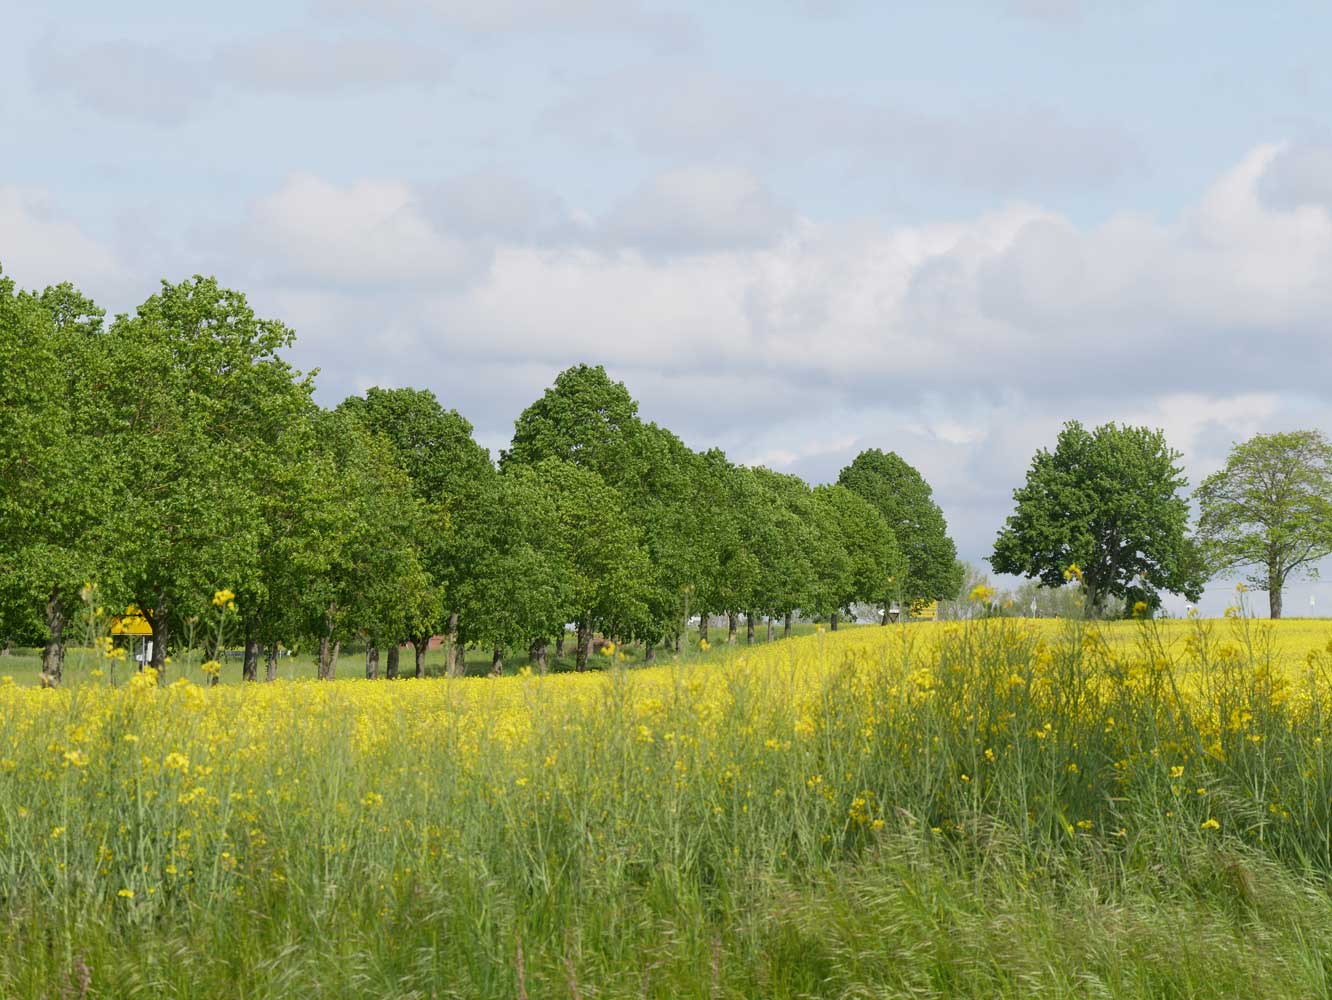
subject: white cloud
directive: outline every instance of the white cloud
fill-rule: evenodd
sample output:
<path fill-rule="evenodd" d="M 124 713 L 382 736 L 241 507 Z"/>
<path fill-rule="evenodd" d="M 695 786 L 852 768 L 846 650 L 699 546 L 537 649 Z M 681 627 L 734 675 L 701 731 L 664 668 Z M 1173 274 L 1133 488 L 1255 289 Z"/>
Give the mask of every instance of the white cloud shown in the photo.
<path fill-rule="evenodd" d="M 222 48 L 213 59 L 218 75 L 239 87 L 266 93 L 317 95 L 362 92 L 403 85 L 433 86 L 445 82 L 450 77 L 452 58 L 435 48 L 399 39 L 359 36 L 328 39 L 305 32 L 291 31 L 248 40 Z"/>
<path fill-rule="evenodd" d="M 633 0 L 475 0 L 319 0 L 318 6 L 325 13 L 397 20 L 428 18 L 458 29 L 485 35 L 523 34 L 545 32 L 571 32 L 625 34 L 645 37 L 665 47 L 676 47 L 693 39 L 696 28 L 688 16 Z"/>
<path fill-rule="evenodd" d="M 198 61 L 162 47 L 122 39 L 73 48 L 50 35 L 29 53 L 29 70 L 37 91 L 65 96 L 81 107 L 110 116 L 141 120 L 160 125 L 173 125 L 182 122 L 211 97 L 212 85 L 206 72 L 201 72 Z"/>
<path fill-rule="evenodd" d="M 697 165 L 668 171 L 655 177 L 615 207 L 604 221 L 604 233 L 615 242 L 655 252 L 692 252 L 770 246 L 795 219 L 792 212 L 781 204 L 755 174 L 742 168 Z"/>
<path fill-rule="evenodd" d="M 945 115 L 849 97 L 795 89 L 780 81 L 732 76 L 669 63 L 632 69 L 587 81 L 551 106 L 544 117 L 548 128 L 582 143 L 613 147 L 627 146 L 649 154 L 677 158 L 717 158 L 758 165 L 778 160 L 789 165 L 838 156 L 879 173 L 904 169 L 929 178 L 979 190 L 1003 191 L 1108 185 L 1133 167 L 1137 158 L 1132 142 L 1111 124 L 1068 120 L 1050 108 L 998 106 Z"/>
<path fill-rule="evenodd" d="M 83 286 L 88 293 L 97 294 L 121 290 L 126 277 L 119 259 L 113 250 L 88 234 L 78 224 L 62 216 L 48 191 L 0 185 L 0 255 L 0 265 L 24 288 L 39 288 L 71 280 Z"/>
<path fill-rule="evenodd" d="M 484 262 L 478 261 L 465 243 L 437 230 L 425 216 L 411 186 L 395 181 L 363 181 L 342 187 L 308 174 L 291 177 L 280 189 L 256 201 L 238 239 L 240 250 L 253 256 L 254 264 L 268 272 L 267 281 L 323 284 L 344 289 L 362 289 L 370 293 L 386 288 L 445 286 L 469 279 Z"/>

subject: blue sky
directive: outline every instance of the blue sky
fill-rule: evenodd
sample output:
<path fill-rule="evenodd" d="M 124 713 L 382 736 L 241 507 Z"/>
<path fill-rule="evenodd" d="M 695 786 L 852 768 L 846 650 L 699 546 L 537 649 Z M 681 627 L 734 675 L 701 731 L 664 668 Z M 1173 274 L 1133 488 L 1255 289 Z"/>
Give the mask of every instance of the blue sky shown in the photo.
<path fill-rule="evenodd" d="M 20 3 L 0 31 L 0 265 L 25 286 L 72 279 L 113 310 L 131 310 L 162 279 L 212 272 L 297 329 L 296 362 L 316 368 L 326 404 L 371 384 L 425 385 L 472 419 L 486 445 L 502 447 L 518 411 L 569 362 L 602 362 L 641 399 L 644 412 L 699 446 L 721 443 L 733 457 L 828 480 L 862 446 L 893 447 L 927 473 L 968 560 L 983 558 L 1035 448 L 1051 443 L 1063 420 L 1130 420 L 1164 427 L 1196 481 L 1220 464 L 1230 443 L 1261 430 L 1329 425 L 1326 332 L 1332 292 L 1332 74 L 1324 54 L 1332 13 L 1325 5 L 1008 0 L 902 5 L 836 0 L 671 4 L 629 0 L 311 0 L 227 5 Z M 1218 582 L 1204 607 L 1219 611 L 1230 584 Z M 1292 592 L 1287 606 L 1307 606 L 1309 587 Z"/>

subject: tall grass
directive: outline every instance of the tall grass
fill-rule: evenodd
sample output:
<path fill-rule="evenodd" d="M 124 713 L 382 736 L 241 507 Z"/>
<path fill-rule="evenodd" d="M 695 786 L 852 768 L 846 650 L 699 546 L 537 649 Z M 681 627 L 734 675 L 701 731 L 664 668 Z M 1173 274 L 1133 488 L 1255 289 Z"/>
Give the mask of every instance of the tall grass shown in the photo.
<path fill-rule="evenodd" d="M 1130 642 L 1076 622 L 1059 633 L 1010 619 L 923 628 L 862 628 L 732 652 L 719 662 L 577 676 L 220 687 L 88 684 L 53 691 L 0 686 L 0 996 L 644 996 L 1308 996 L 1326 993 L 1332 929 L 1328 740 L 1332 739 L 1332 682 L 1325 652 L 1295 663 L 1280 657 L 1279 635 L 1240 619 L 1171 630 L 1143 623 Z"/>

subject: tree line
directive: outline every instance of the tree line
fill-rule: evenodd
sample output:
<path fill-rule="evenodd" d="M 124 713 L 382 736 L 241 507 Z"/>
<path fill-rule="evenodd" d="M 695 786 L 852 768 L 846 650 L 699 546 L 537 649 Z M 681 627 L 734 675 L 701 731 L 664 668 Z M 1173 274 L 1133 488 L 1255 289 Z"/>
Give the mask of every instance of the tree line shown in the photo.
<path fill-rule="evenodd" d="M 466 419 L 424 389 L 372 389 L 328 409 L 315 403 L 313 377 L 283 360 L 294 333 L 279 321 L 257 317 L 243 295 L 203 276 L 167 284 L 135 310 L 112 318 L 69 283 L 26 292 L 0 273 L 0 640 L 42 646 L 45 677 L 57 684 L 89 582 L 107 608 L 137 607 L 152 631 L 151 664 L 165 681 L 168 652 L 198 643 L 216 591 L 229 590 L 246 679 L 273 678 L 281 647 L 318 646 L 318 676 L 332 677 L 342 643 L 365 642 L 370 675 L 399 676 L 399 649 L 412 648 L 418 677 L 432 636 L 447 635 L 448 673 L 461 674 L 464 648 L 491 650 L 496 669 L 516 650 L 544 668 L 552 642 L 561 654 L 570 622 L 576 667 L 584 669 L 596 634 L 644 644 L 649 661 L 663 644 L 677 650 L 691 615 L 724 616 L 732 640 L 743 617 L 751 641 L 757 621 L 788 634 L 795 615 L 836 623 L 858 607 L 929 600 L 955 595 L 962 573 L 941 512 L 921 474 L 892 452 L 864 451 L 831 484 L 811 487 L 797 477 L 733 463 L 719 450 L 693 451 L 667 429 L 642 419 L 630 393 L 598 366 L 570 367 L 518 417 L 510 446 L 494 462 Z"/>

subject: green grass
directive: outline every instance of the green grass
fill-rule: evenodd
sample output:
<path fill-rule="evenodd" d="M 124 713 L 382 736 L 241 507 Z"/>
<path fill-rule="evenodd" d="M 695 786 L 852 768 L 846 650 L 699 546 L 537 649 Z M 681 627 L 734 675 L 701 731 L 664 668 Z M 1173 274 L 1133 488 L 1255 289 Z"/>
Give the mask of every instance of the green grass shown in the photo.
<path fill-rule="evenodd" d="M 9 677 L 18 685 L 40 684 L 41 650 L 21 647 L 0 658 L 0 677 Z M 63 683 L 77 684 L 89 681 L 92 669 L 102 666 L 88 647 L 71 646 L 67 651 Z M 698 630 L 691 628 L 681 656 L 691 661 L 718 661 L 727 655 L 725 627 L 710 629 L 711 648 L 706 654 L 697 648 Z M 210 680 L 198 669 L 203 656 L 198 649 L 175 655 L 168 669 L 168 680 L 184 677 L 200 685 Z M 279 659 L 278 679 L 289 680 L 314 677 L 317 673 L 317 659 L 307 651 Z M 354 646 L 342 652 L 337 662 L 336 677 L 344 678 L 365 676 L 365 650 Z M 469 648 L 465 655 L 465 676 L 489 676 L 492 671 L 492 651 Z M 549 649 L 548 669 L 553 672 L 573 671 L 576 665 L 573 654 L 574 636 L 567 636 L 565 657 L 556 658 L 553 645 Z M 426 676 L 439 677 L 445 674 L 445 650 L 428 650 L 425 661 Z M 220 683 L 241 683 L 242 664 L 239 657 L 224 659 Z M 526 652 L 514 652 L 505 657 L 503 674 L 512 675 L 532 665 Z M 626 645 L 623 649 L 629 666 L 643 665 L 645 653 L 642 643 Z M 405 677 L 415 670 L 414 652 L 409 645 L 401 651 L 400 672 Z M 810 635 L 816 630 L 815 624 L 793 624 L 793 636 Z M 116 666 L 117 681 L 128 677 L 135 666 L 127 661 Z M 748 646 L 743 622 L 736 636 L 736 649 Z M 658 646 L 656 662 L 670 662 L 675 655 Z M 761 625 L 756 631 L 754 646 L 766 645 L 766 630 Z M 603 659 L 594 655 L 588 662 L 591 669 L 602 669 L 606 665 Z M 381 677 L 386 664 L 386 650 L 380 649 Z M 781 641 L 781 624 L 777 625 L 774 641 Z M 261 660 L 259 670 L 262 678 L 267 665 Z M 842 623 L 842 629 L 862 626 Z"/>

